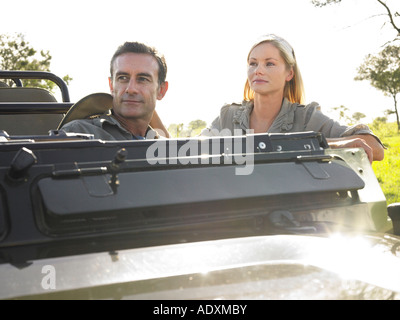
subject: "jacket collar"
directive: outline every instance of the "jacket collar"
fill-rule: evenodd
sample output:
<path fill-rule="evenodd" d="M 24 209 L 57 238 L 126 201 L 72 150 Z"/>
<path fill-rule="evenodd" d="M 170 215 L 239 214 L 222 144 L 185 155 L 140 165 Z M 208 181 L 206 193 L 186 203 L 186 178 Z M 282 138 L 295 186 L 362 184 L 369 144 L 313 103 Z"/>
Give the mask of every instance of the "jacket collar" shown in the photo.
<path fill-rule="evenodd" d="M 278 115 L 271 126 L 268 131 L 271 132 L 286 132 L 290 131 L 293 127 L 295 111 L 298 104 L 293 104 L 284 97 L 280 111 Z M 239 124 L 242 129 L 245 130 L 249 129 L 250 125 L 250 115 L 254 107 L 254 101 L 243 101 L 242 105 L 236 110 L 233 119 L 233 123 Z"/>

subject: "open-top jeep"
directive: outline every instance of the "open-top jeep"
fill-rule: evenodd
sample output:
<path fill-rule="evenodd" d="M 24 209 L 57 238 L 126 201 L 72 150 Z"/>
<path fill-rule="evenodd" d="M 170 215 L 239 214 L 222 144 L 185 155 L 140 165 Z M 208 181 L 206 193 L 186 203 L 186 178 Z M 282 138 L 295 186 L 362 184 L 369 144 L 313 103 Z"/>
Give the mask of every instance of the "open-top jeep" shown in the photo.
<path fill-rule="evenodd" d="M 69 100 L 68 89 L 62 80 L 50 73 L 7 71 L 0 71 L 0 79 L 12 79 L 17 85 L 10 87 L 4 83 L 0 88 L 0 167 L 0 299 L 311 299 L 399 299 L 400 285 L 399 242 L 396 219 L 398 205 L 386 206 L 386 200 L 364 151 L 359 149 L 330 149 L 321 133 L 271 134 L 225 137 L 127 141 L 101 141 L 80 133 L 68 134 L 58 129 L 68 118 L 70 108 L 80 109 L 80 103 L 72 104 Z M 54 81 L 61 88 L 63 102 L 58 102 L 42 89 L 21 87 L 21 78 L 44 78 Z M 86 99 L 94 99 L 93 110 L 84 110 L 81 116 L 89 116 L 111 107 L 108 94 L 95 94 Z"/>

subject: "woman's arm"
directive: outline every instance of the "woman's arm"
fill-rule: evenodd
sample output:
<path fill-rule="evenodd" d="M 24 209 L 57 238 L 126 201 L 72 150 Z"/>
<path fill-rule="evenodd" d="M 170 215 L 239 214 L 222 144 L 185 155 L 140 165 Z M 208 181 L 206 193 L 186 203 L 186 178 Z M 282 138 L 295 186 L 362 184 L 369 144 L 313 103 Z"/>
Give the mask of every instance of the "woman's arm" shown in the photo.
<path fill-rule="evenodd" d="M 328 143 L 331 148 L 363 148 L 367 154 L 370 162 L 383 160 L 384 156 L 384 148 L 378 137 L 375 136 L 367 125 L 363 124 L 358 124 L 351 126 L 345 126 L 323 114 L 316 103 L 312 103 L 306 106 L 308 120 L 306 130 L 312 131 L 322 132 L 326 138 Z"/>
<path fill-rule="evenodd" d="M 370 162 L 375 161 L 380 161 L 384 159 L 384 148 L 380 142 L 373 136 L 368 134 L 363 134 L 361 135 L 355 135 L 346 137 L 338 138 L 327 138 L 327 142 L 331 148 L 363 148 L 367 154 Z"/>

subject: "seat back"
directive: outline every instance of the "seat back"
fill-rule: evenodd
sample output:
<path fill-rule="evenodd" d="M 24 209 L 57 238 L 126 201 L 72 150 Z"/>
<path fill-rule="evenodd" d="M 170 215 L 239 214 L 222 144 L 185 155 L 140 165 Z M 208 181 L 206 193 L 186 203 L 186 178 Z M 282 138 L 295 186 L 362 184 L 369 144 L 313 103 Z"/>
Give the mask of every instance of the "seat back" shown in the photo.
<path fill-rule="evenodd" d="M 41 88 L 19 87 L 0 87 L 0 102 L 57 102 L 56 98 L 52 94 L 46 90 Z"/>
<path fill-rule="evenodd" d="M 51 113 L 47 114 L 6 114 L 0 115 L 0 130 L 4 130 L 10 135 L 47 135 L 50 130 L 55 129 L 64 116 L 61 114 L 54 114 Z M 57 102 L 54 96 L 46 90 L 39 88 L 17 87 L 10 87 L 0 86 L 0 102 Z"/>

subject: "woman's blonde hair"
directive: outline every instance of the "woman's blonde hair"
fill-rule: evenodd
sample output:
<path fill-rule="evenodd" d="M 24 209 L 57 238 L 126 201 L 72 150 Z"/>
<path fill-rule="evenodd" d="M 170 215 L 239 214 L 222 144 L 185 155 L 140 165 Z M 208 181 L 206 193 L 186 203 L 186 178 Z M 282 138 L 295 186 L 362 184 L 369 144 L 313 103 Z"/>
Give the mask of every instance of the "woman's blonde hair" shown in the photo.
<path fill-rule="evenodd" d="M 290 44 L 284 39 L 272 34 L 261 37 L 254 45 L 253 45 L 248 54 L 247 61 L 249 61 L 250 54 L 255 47 L 263 43 L 270 43 L 276 47 L 280 52 L 281 55 L 285 62 L 287 69 L 293 68 L 294 74 L 293 78 L 286 83 L 284 90 L 284 97 L 288 99 L 291 103 L 295 103 L 304 104 L 304 88 L 302 79 L 300 71 L 298 67 L 294 51 Z M 244 91 L 244 100 L 249 101 L 254 100 L 254 91 L 250 87 L 248 80 L 246 80 Z"/>

